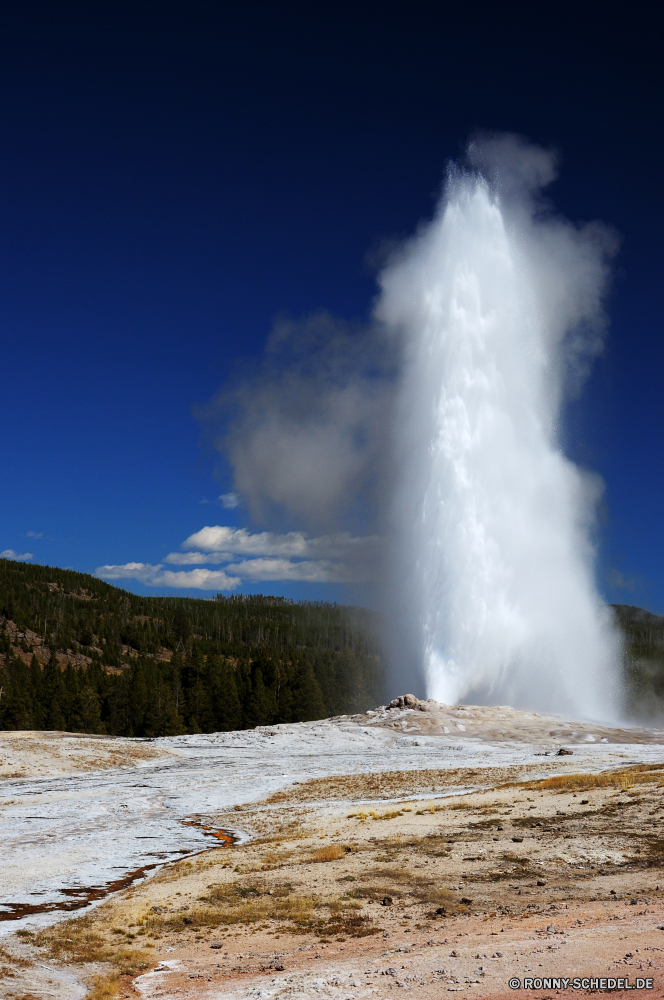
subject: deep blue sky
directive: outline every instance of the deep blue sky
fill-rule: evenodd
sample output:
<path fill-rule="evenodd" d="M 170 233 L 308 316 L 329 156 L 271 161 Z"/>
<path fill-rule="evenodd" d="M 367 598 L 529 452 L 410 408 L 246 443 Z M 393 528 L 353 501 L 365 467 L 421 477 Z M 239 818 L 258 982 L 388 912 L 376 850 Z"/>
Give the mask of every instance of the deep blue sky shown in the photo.
<path fill-rule="evenodd" d="M 623 239 L 610 306 L 611 329 L 606 352 L 569 421 L 569 453 L 603 475 L 607 485 L 601 534 L 600 584 L 608 599 L 664 611 L 664 485 L 663 76 L 657 4 L 407 4 L 37 4 L 5 5 L 0 16 L 0 288 L 2 489 L 0 495 L 0 548 L 33 553 L 35 561 L 93 571 L 100 563 L 157 562 L 205 524 L 251 525 L 246 514 L 206 503 L 232 487 L 204 440 L 191 408 L 208 401 L 240 361 L 258 357 L 277 314 L 299 317 L 321 307 L 345 318 L 366 318 L 375 288 L 365 252 L 382 237 L 407 234 L 432 211 L 448 158 L 459 156 L 468 134 L 478 128 L 514 131 L 562 151 L 563 173 L 550 192 L 560 210 L 575 220 L 599 218 L 617 228 Z M 252 589 L 301 596 L 337 597 L 335 586 L 265 584 Z"/>

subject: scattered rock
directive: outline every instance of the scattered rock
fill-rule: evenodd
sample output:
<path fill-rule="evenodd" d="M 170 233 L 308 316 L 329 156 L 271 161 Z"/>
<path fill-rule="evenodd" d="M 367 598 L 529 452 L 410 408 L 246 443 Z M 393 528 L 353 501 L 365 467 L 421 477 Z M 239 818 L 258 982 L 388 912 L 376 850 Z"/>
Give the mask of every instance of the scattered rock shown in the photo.
<path fill-rule="evenodd" d="M 411 708 L 419 705 L 419 700 L 413 694 L 407 694 L 403 696 L 399 696 L 391 701 L 387 707 L 390 708 Z"/>
<path fill-rule="evenodd" d="M 520 843 L 523 842 L 523 838 L 521 837 L 514 836 L 510 839 L 514 842 L 516 843 Z"/>
<path fill-rule="evenodd" d="M 210 946 L 213 949 L 220 949 L 224 946 L 222 942 L 212 942 Z"/>
<path fill-rule="evenodd" d="M 381 899 L 381 905 L 385 906 L 392 905 L 393 901 L 391 896 L 386 896 Z"/>
<path fill-rule="evenodd" d="M 545 886 L 546 884 L 546 880 L 542 879 L 538 879 L 537 882 L 537 886 Z"/>
<path fill-rule="evenodd" d="M 473 900 L 467 897 L 461 897 L 460 903 L 467 905 L 471 905 Z"/>
<path fill-rule="evenodd" d="M 565 748 L 560 748 L 557 753 L 556 755 L 559 756 L 573 755 L 573 751 Z"/>

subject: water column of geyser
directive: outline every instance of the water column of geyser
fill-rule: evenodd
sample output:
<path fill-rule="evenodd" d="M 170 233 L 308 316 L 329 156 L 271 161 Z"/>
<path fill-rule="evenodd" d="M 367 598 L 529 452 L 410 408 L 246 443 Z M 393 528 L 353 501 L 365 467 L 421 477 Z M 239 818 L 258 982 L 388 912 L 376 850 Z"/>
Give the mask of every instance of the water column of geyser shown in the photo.
<path fill-rule="evenodd" d="M 578 383 L 601 345 L 603 296 L 611 238 L 601 226 L 574 227 L 543 205 L 538 190 L 555 177 L 552 155 L 507 135 L 470 146 L 468 169 L 452 171 L 438 212 L 382 274 L 378 317 L 402 339 L 405 361 L 396 428 L 397 489 L 392 514 L 396 548 L 393 567 L 404 627 L 422 664 L 428 695 L 444 702 L 506 703 L 520 707 L 607 719 L 619 713 L 617 685 L 619 646 L 611 616 L 594 588 L 592 535 L 599 482 L 567 460 L 560 446 L 560 412 L 572 379 Z"/>

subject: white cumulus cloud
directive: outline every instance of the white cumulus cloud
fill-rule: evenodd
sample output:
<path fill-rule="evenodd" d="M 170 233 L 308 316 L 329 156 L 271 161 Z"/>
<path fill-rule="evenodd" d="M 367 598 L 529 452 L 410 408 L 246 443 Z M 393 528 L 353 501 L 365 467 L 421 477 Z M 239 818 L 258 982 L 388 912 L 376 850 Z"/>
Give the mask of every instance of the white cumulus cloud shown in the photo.
<path fill-rule="evenodd" d="M 366 559 L 378 550 L 380 539 L 376 536 L 353 537 L 347 531 L 311 538 L 302 532 L 292 532 L 281 534 L 270 532 L 252 533 L 243 528 L 239 529 L 225 526 L 207 526 L 185 539 L 182 549 L 192 549 L 209 554 L 224 553 L 251 556 L 283 556 L 293 558 L 307 558 Z M 166 561 L 181 561 L 169 556 Z"/>
<path fill-rule="evenodd" d="M 236 576 L 228 576 L 225 571 L 200 568 L 189 571 L 180 571 L 160 570 L 153 580 L 153 586 L 165 586 L 175 588 L 191 588 L 203 590 L 234 590 L 241 584 L 241 579 Z"/>
<path fill-rule="evenodd" d="M 239 496 L 236 493 L 231 492 L 220 495 L 219 499 L 221 502 L 223 507 L 227 509 L 234 509 L 238 507 L 240 502 Z"/>
<path fill-rule="evenodd" d="M 361 582 L 359 575 L 342 564 L 323 560 L 319 561 L 304 560 L 296 562 L 285 559 L 256 558 L 228 565 L 224 569 L 247 580 L 256 581 L 277 581 L 321 583 L 342 583 Z"/>
<path fill-rule="evenodd" d="M 242 581 L 237 577 L 233 577 L 220 570 L 197 569 L 190 571 L 178 571 L 164 570 L 161 564 L 154 565 L 138 562 L 131 562 L 124 564 L 99 566 L 94 574 L 106 580 L 125 580 L 132 579 L 150 586 L 159 586 L 182 589 L 221 590 L 234 590 Z"/>
<path fill-rule="evenodd" d="M 188 537 L 182 544 L 183 551 L 169 553 L 164 560 L 166 564 L 185 567 L 225 564 L 222 569 L 168 570 L 163 563 L 156 565 L 139 562 L 101 566 L 96 571 L 97 576 L 110 580 L 132 579 L 150 586 L 212 590 L 233 590 L 244 581 L 255 582 L 361 583 L 376 579 L 381 540 L 377 536 L 355 537 L 346 532 L 310 538 L 302 532 L 277 533 L 271 532 L 252 533 L 246 529 L 215 525 L 205 527 Z"/>
<path fill-rule="evenodd" d="M 27 553 L 20 554 L 11 549 L 6 549 L 0 553 L 0 558 L 2 558 L 17 561 L 27 561 L 33 558 L 33 554 Z"/>

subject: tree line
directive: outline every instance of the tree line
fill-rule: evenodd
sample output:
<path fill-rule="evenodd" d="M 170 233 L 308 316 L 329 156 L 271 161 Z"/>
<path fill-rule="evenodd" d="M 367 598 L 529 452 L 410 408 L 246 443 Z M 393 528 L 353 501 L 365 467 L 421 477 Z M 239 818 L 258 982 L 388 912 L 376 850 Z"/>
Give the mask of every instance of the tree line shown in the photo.
<path fill-rule="evenodd" d="M 0 729 L 46 729 L 128 736 L 158 736 L 240 729 L 285 722 L 298 722 L 364 710 L 382 699 L 383 667 L 375 636 L 377 623 L 371 611 L 316 602 L 294 602 L 262 595 L 208 600 L 136 596 L 83 573 L 0 560 Z"/>

